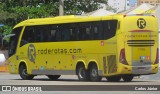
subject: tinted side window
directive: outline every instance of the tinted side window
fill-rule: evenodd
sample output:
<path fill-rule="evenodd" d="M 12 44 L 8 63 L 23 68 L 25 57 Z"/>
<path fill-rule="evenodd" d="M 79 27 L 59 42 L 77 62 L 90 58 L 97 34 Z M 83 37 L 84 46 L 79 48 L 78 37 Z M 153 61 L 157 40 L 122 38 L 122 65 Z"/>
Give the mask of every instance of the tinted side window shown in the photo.
<path fill-rule="evenodd" d="M 43 26 L 36 26 L 32 27 L 34 28 L 34 33 L 35 37 L 34 35 L 35 39 L 33 42 L 46 42 L 50 41 L 51 34 L 50 27 L 49 25 L 45 25 Z"/>
<path fill-rule="evenodd" d="M 91 32 L 92 28 L 92 27 L 90 23 L 86 22 L 87 23 L 79 23 L 78 32 L 79 41 L 80 40 L 91 40 L 92 38 L 92 30 Z"/>
<path fill-rule="evenodd" d="M 27 26 L 24 31 L 21 42 L 21 46 L 25 45 L 26 43 L 39 42 L 44 42 L 67 41 L 76 41 L 93 40 L 101 40 L 108 39 L 114 36 L 115 36 L 117 27 L 117 20 L 105 20 L 107 21 L 103 21 L 85 22 L 72 23 L 62 24 L 57 24 L 47 25 L 31 26 Z"/>
<path fill-rule="evenodd" d="M 61 32 L 61 41 L 75 41 L 79 40 L 77 33 L 78 35 L 78 28 L 77 27 L 78 23 L 66 23 L 68 24 L 64 24 L 59 27 L 59 28 Z"/>
<path fill-rule="evenodd" d="M 104 35 L 104 39 L 108 39 L 114 37 L 116 33 L 117 27 L 117 25 L 118 21 L 116 20 L 106 20 L 108 21 L 103 21 L 103 27 Z"/>
<path fill-rule="evenodd" d="M 33 27 L 26 27 L 23 33 L 21 41 L 20 46 L 22 46 L 28 43 L 34 42 L 35 40 L 35 32 Z"/>
<path fill-rule="evenodd" d="M 62 41 L 62 33 L 63 29 L 62 26 L 58 25 L 57 24 L 57 29 L 55 37 L 56 37 L 56 41 Z"/>
<path fill-rule="evenodd" d="M 49 36 L 48 34 L 49 42 L 53 42 L 58 41 L 57 39 L 59 35 L 57 35 L 57 34 L 59 30 L 58 29 L 58 25 L 49 25 L 48 29 L 50 26 L 49 33 L 48 32 Z M 56 36 L 57 36 L 57 37 L 56 38 Z"/>
<path fill-rule="evenodd" d="M 103 34 L 102 23 L 100 22 L 95 22 L 93 23 L 92 24 L 92 30 L 93 40 L 102 40 L 103 38 Z"/>
<path fill-rule="evenodd" d="M 24 31 L 22 37 L 21 42 L 21 46 L 22 46 L 28 43 L 43 42 L 47 42 L 51 41 L 51 33 L 52 35 L 50 28 L 50 26 L 46 26 L 48 25 L 44 26 L 27 26 Z"/>
<path fill-rule="evenodd" d="M 71 41 L 75 41 L 79 40 L 78 35 L 78 23 L 72 23 L 70 24 L 69 25 L 70 35 L 70 39 Z"/>

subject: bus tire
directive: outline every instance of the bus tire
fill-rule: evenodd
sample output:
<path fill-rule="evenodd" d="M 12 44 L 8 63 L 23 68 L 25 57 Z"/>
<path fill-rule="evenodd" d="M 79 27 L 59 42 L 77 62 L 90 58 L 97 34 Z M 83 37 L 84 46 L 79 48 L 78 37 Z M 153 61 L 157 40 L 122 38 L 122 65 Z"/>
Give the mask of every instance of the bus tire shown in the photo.
<path fill-rule="evenodd" d="M 51 80 L 56 80 L 62 75 L 47 75 L 47 77 Z"/>
<path fill-rule="evenodd" d="M 24 80 L 32 80 L 34 77 L 34 75 L 30 75 L 27 73 L 27 69 L 26 65 L 22 64 L 23 65 L 20 65 L 19 69 L 19 73 L 20 77 Z"/>
<path fill-rule="evenodd" d="M 82 81 L 89 81 L 89 74 L 87 70 L 85 68 L 83 64 L 79 64 L 81 65 L 78 65 L 77 70 L 77 75 L 79 80 Z"/>
<path fill-rule="evenodd" d="M 131 82 L 134 77 L 133 75 L 125 75 L 121 77 L 123 78 L 122 79 L 126 82 Z"/>
<path fill-rule="evenodd" d="M 121 76 L 112 76 L 110 77 L 106 77 L 107 81 L 112 82 L 119 82 L 121 80 Z"/>
<path fill-rule="evenodd" d="M 102 77 L 98 75 L 98 69 L 96 64 L 94 64 L 90 66 L 89 70 L 90 80 L 96 82 L 98 82 L 102 80 Z"/>

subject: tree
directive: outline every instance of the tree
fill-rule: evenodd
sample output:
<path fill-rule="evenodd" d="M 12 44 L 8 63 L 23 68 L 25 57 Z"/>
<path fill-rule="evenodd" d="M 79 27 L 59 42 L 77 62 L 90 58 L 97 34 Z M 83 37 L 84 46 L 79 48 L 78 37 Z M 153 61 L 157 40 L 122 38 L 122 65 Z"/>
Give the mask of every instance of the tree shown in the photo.
<path fill-rule="evenodd" d="M 48 12 L 51 10 L 52 13 L 48 13 L 51 14 L 53 15 L 50 15 L 50 16 L 54 15 L 53 16 L 57 15 L 57 13 L 59 13 L 54 11 L 59 11 L 57 10 L 59 6 L 59 0 L 0 0 L 0 2 L 4 5 L 3 10 L 7 11 L 11 13 L 15 13 L 15 11 L 17 11 L 21 10 L 20 7 L 21 9 L 22 7 L 22 12 L 25 7 L 25 9 L 27 8 L 31 8 L 33 9 L 39 7 L 37 6 L 41 7 L 41 6 L 45 9 L 49 10 Z M 83 12 L 88 12 L 93 11 L 101 7 L 100 4 L 101 3 L 107 3 L 107 0 L 64 0 L 64 4 L 65 8 L 64 6 L 65 13 L 63 13 L 67 15 L 70 14 L 81 14 Z M 45 8 L 48 7 L 48 4 L 50 8 Z M 53 7 L 54 9 L 54 10 L 52 9 Z M 45 17 L 47 16 L 42 16 Z M 39 11 L 41 11 L 40 9 Z M 28 12 L 27 10 L 26 12 Z M 53 14 L 54 12 L 55 14 Z M 35 13 L 34 15 L 36 15 Z M 19 10 L 16 10 L 17 9 Z"/>
<path fill-rule="evenodd" d="M 86 12 L 90 12 L 98 9 L 101 8 L 100 2 L 101 3 L 107 3 L 107 0 L 65 0 L 64 3 L 64 10 L 66 15 L 70 14 L 77 15 L 78 14 L 79 15 Z"/>
<path fill-rule="evenodd" d="M 7 28 L 8 26 L 12 27 L 16 24 L 20 22 L 29 18 L 29 19 L 34 18 L 41 18 L 54 16 L 58 16 L 59 12 L 59 0 L 0 0 L 0 23 L 2 23 L 6 25 Z M 106 3 L 107 5 L 107 0 L 64 0 L 64 9 L 65 15 L 79 15 L 86 12 L 90 12 L 98 9 L 101 8 L 100 2 L 101 3 Z M 7 29 L 2 29 L 5 30 Z M 7 31 L 2 31 L 5 32 Z"/>

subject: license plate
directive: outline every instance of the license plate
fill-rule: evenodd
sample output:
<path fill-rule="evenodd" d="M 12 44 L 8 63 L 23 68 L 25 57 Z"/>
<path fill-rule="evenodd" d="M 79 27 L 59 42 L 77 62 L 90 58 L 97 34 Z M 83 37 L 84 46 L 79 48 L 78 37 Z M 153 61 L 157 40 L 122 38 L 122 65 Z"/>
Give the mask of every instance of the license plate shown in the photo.
<path fill-rule="evenodd" d="M 150 57 L 149 56 L 140 56 L 140 60 L 148 60 L 146 61 L 150 60 Z"/>

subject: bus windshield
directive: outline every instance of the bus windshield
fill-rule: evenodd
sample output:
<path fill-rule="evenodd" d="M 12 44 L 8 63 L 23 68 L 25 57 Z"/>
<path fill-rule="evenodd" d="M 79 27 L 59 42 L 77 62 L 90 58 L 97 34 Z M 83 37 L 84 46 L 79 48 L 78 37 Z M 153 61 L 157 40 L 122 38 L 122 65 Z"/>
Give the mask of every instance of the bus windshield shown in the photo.
<path fill-rule="evenodd" d="M 18 27 L 18 28 L 13 29 L 12 34 L 15 34 L 15 36 L 12 36 L 10 39 L 9 45 L 9 49 L 8 54 L 9 52 L 9 57 L 13 55 L 14 54 L 15 54 L 18 42 L 21 30 L 22 30 L 22 27 Z"/>

